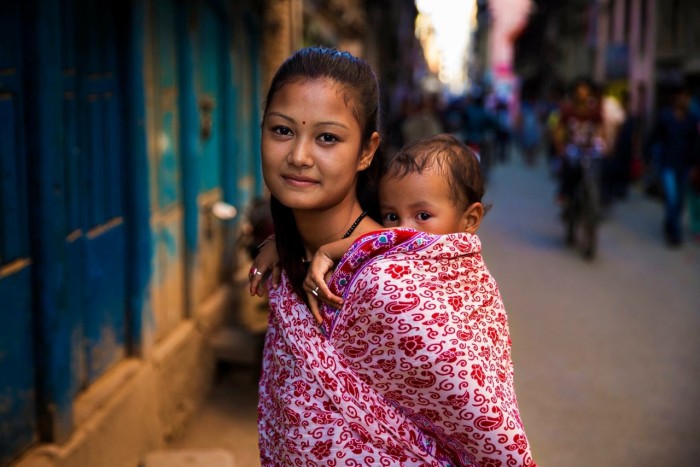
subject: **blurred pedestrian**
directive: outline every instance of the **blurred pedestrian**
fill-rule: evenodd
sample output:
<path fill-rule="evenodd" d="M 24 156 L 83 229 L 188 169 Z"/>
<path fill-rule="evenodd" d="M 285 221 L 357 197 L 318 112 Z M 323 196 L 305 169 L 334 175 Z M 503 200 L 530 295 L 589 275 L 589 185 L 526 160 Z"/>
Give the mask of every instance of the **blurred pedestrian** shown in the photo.
<path fill-rule="evenodd" d="M 617 97 L 611 94 L 607 94 L 602 99 L 602 135 L 604 143 L 601 182 L 601 201 L 604 207 L 609 207 L 615 199 L 621 198 L 626 188 L 629 176 L 629 160 L 627 147 L 620 154 L 616 151 L 618 147 L 617 141 L 620 135 L 620 131 L 627 117 L 626 105 L 620 102 Z"/>
<path fill-rule="evenodd" d="M 408 102 L 407 109 L 407 113 L 401 125 L 401 132 L 403 145 L 409 144 L 414 141 L 441 133 L 444 131 L 443 125 L 436 108 L 435 104 L 435 100 L 428 95 L 420 95 L 416 100 Z"/>
<path fill-rule="evenodd" d="M 697 160 L 697 147 L 699 136 L 698 118 L 690 110 L 690 93 L 684 85 L 677 85 L 671 89 L 669 105 L 661 109 L 652 130 L 653 145 L 657 152 L 660 178 L 663 190 L 665 211 L 663 227 L 666 242 L 671 247 L 676 247 L 681 245 L 683 241 L 683 232 L 682 219 L 691 168 Z"/>
<path fill-rule="evenodd" d="M 470 90 L 466 98 L 462 123 L 462 134 L 466 145 L 476 152 L 479 158 L 482 172 L 485 179 L 488 180 L 491 166 L 491 148 L 489 144 L 489 136 L 494 132 L 497 127 L 495 116 L 486 109 L 484 92 L 481 86 L 475 85 Z"/>
<path fill-rule="evenodd" d="M 700 243 L 700 162 L 696 162 L 691 168 L 689 178 L 688 203 L 689 219 L 691 235 L 696 243 Z"/>
<path fill-rule="evenodd" d="M 560 109 L 565 92 L 561 84 L 555 83 L 550 91 L 548 95 L 546 112 L 544 117 L 543 132 L 544 141 L 546 146 L 547 162 L 550 175 L 554 178 L 558 175 L 561 168 L 561 156 L 558 152 L 558 147 L 557 142 L 562 140 L 560 124 Z"/>
<path fill-rule="evenodd" d="M 630 94 L 625 91 L 622 95 L 622 103 L 625 113 L 625 118 L 618 132 L 611 155 L 613 167 L 611 193 L 615 199 L 625 199 L 628 195 L 629 186 L 633 181 L 641 176 L 642 166 L 642 149 L 643 131 L 641 117 L 639 113 L 632 108 Z"/>
<path fill-rule="evenodd" d="M 690 232 L 695 242 L 700 244 L 700 136 L 696 142 L 693 160 L 689 173 L 688 206 L 689 222 Z M 697 92 L 691 96 L 690 101 L 689 109 L 692 115 L 700 122 L 700 96 Z"/>
<path fill-rule="evenodd" d="M 511 136 L 511 120 L 510 109 L 507 98 L 508 97 L 499 95 L 496 100 L 494 111 L 496 122 L 494 146 L 494 155 L 495 162 L 502 163 L 508 162 Z"/>
<path fill-rule="evenodd" d="M 556 132 L 556 150 L 561 159 L 561 165 L 559 173 L 559 188 L 557 194 L 559 203 L 565 208 L 572 195 L 580 176 L 580 168 L 577 162 L 570 161 L 566 155 L 570 148 L 586 151 L 592 150 L 596 151 L 601 147 L 602 135 L 602 112 L 600 102 L 592 83 L 588 78 L 582 77 L 575 80 L 570 97 L 564 100 L 559 111 L 559 117 L 558 128 Z"/>
<path fill-rule="evenodd" d="M 535 166 L 538 152 L 541 142 L 542 134 L 542 128 L 538 111 L 537 100 L 532 96 L 525 96 L 521 102 L 516 127 L 518 144 L 525 162 L 529 166 Z"/>

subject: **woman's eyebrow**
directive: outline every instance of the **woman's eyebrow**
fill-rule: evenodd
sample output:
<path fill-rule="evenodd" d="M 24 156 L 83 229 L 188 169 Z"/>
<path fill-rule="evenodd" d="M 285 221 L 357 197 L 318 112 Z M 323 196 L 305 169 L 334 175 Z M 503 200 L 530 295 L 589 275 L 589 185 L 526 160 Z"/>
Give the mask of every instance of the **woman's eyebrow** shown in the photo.
<path fill-rule="evenodd" d="M 313 125 L 314 127 L 327 126 L 336 126 L 340 127 L 344 129 L 349 129 L 350 127 L 342 122 L 336 121 L 320 121 L 322 122 L 317 122 Z M 269 111 L 267 116 L 273 116 L 281 118 L 288 121 L 292 123 L 297 123 L 295 119 L 292 117 L 277 111 Z"/>
<path fill-rule="evenodd" d="M 334 126 L 338 126 L 344 129 L 348 129 L 349 127 L 345 124 L 340 122 L 334 121 L 322 121 L 314 124 L 314 127 L 325 126 L 330 125 Z"/>
<path fill-rule="evenodd" d="M 270 116 L 275 116 L 289 121 L 293 123 L 296 121 L 291 117 L 282 113 L 275 111 L 269 111 L 268 114 Z"/>

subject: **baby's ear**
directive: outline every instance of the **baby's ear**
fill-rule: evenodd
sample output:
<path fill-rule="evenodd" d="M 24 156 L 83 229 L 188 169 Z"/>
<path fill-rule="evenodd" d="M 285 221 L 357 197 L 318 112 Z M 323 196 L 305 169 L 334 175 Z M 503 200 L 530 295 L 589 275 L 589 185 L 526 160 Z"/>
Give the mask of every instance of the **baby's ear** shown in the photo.
<path fill-rule="evenodd" d="M 484 208 L 482 204 L 477 202 L 468 206 L 463 215 L 462 218 L 463 229 L 462 230 L 468 233 L 475 234 L 480 226 L 482 220 L 484 215 Z"/>

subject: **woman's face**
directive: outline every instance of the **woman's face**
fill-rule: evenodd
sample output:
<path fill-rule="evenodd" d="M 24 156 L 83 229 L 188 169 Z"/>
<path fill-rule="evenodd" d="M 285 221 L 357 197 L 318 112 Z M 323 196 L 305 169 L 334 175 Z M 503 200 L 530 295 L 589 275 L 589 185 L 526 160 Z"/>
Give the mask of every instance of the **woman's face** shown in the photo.
<path fill-rule="evenodd" d="M 361 128 L 344 99 L 345 94 L 339 85 L 328 79 L 318 79 L 287 83 L 276 92 L 269 103 L 262 125 L 262 160 L 263 176 L 269 190 L 283 205 L 296 210 L 321 210 L 335 206 L 348 199 L 354 199 L 357 173 L 369 165 L 379 140 L 378 134 L 372 135 L 377 143 L 370 144 L 368 149 L 361 151 Z"/>

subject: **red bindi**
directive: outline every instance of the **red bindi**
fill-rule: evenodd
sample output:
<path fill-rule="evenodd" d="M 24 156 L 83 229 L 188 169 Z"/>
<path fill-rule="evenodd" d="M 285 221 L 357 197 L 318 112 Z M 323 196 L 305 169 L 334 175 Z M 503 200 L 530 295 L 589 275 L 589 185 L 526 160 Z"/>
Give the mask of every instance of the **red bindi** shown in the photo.
<path fill-rule="evenodd" d="M 305 126 L 305 121 L 303 121 L 302 122 Z"/>

